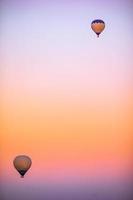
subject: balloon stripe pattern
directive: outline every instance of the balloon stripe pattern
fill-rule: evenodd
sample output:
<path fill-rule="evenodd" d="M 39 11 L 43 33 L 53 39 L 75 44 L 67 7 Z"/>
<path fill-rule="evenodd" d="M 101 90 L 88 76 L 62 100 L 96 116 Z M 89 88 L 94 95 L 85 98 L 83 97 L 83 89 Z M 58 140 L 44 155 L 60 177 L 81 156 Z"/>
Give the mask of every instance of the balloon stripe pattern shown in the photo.
<path fill-rule="evenodd" d="M 97 34 L 98 38 L 99 36 L 104 29 L 105 27 L 105 22 L 104 21 L 100 19 L 95 19 L 97 20 L 92 21 L 91 26 L 92 30 Z"/>

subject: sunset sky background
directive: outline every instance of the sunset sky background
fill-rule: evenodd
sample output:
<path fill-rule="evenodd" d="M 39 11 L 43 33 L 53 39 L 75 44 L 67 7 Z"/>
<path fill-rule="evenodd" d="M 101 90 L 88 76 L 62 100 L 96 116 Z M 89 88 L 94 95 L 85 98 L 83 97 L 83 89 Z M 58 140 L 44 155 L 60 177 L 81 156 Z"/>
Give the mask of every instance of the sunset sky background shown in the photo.
<path fill-rule="evenodd" d="M 83 0 L 69 0 L 65 1 L 57 0 L 46 1 L 42 0 L 25 0 L 21 1 L 13 0 L 1 0 L 0 29 L 0 123 L 0 187 L 2 200 L 30 200 L 57 200 L 87 200 L 91 199 L 102 200 L 127 200 L 131 198 L 132 164 L 133 159 L 132 155 L 133 111 L 133 81 L 132 54 L 133 50 L 132 45 L 132 16 L 131 12 L 133 6 L 129 0 L 114 0 L 116 1 L 96 0 L 91 1 Z M 13 166 L 13 158 L 20 154 L 25 154 L 31 157 L 33 163 L 31 168 L 27 173 L 24 179 L 21 179 L 19 175 Z M 90 27 L 91 21 L 98 18 L 103 19 L 106 24 L 106 28 L 98 39 Z"/>

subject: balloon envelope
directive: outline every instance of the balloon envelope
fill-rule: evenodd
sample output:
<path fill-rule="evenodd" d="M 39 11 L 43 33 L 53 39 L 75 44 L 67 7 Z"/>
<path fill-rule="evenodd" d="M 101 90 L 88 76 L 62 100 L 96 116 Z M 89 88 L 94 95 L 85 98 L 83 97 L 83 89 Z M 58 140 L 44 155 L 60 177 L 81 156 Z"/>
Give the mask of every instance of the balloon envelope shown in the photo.
<path fill-rule="evenodd" d="M 28 171 L 31 166 L 32 162 L 30 158 L 31 157 L 29 157 L 25 155 L 20 155 L 16 157 L 13 162 L 15 169 L 20 173 L 21 177 L 24 177 L 25 173 Z"/>
<path fill-rule="evenodd" d="M 95 19 L 97 20 L 92 21 L 91 26 L 92 30 L 97 34 L 98 38 L 100 34 L 104 29 L 105 27 L 105 22 L 104 21 L 100 19 Z"/>

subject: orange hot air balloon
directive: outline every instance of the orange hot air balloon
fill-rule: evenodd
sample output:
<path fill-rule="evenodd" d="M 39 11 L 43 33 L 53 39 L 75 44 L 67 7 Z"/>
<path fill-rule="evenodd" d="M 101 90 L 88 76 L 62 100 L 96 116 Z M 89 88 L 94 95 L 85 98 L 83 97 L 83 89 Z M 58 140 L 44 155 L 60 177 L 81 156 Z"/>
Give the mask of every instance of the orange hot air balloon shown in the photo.
<path fill-rule="evenodd" d="M 97 35 L 98 38 L 99 36 L 104 29 L 105 27 L 105 22 L 103 20 L 97 19 L 93 21 L 92 20 L 91 27 L 92 29 Z"/>
<path fill-rule="evenodd" d="M 24 155 L 20 155 L 16 157 L 13 162 L 15 168 L 19 173 L 21 176 L 22 179 L 24 176 L 31 166 L 32 162 L 30 158 L 28 156 Z"/>

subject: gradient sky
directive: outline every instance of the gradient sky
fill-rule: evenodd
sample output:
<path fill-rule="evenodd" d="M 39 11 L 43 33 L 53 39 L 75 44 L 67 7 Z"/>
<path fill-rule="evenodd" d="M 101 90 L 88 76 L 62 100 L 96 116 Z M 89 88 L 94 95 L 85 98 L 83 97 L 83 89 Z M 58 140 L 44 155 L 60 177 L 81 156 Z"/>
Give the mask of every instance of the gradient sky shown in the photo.
<path fill-rule="evenodd" d="M 132 44 L 131 11 L 132 6 L 131 1 L 123 0 L 117 0 L 108 2 L 104 0 L 98 1 L 99 0 L 88 1 L 84 0 L 64 1 L 38 1 L 28 0 L 30 1 L 3 0 L 1 3 L 1 22 L 0 41 L 1 45 L 0 54 L 0 86 L 1 92 L 0 107 L 1 111 L 0 122 L 0 175 L 3 200 L 14 199 L 23 199 L 54 200 L 56 195 L 58 199 L 83 200 L 94 199 L 123 200 L 130 196 L 130 181 L 132 174 L 132 135 L 133 127 L 132 123 L 133 101 L 133 92 Z M 23 180 L 19 178 L 19 174 L 14 169 L 12 162 L 15 156 L 23 153 L 32 157 L 33 165 Z M 103 19 L 106 24 L 106 28 L 98 39 L 90 27 L 91 21 L 97 18 Z"/>

